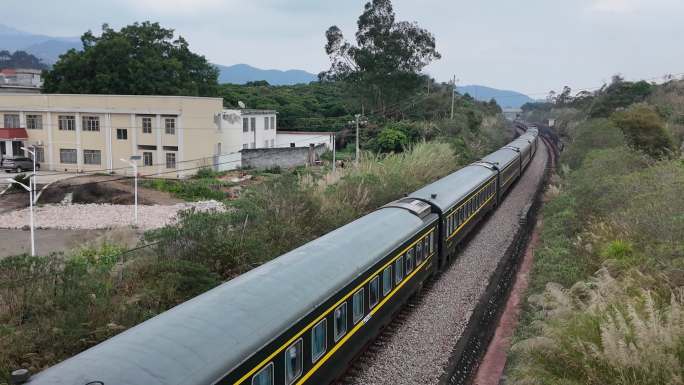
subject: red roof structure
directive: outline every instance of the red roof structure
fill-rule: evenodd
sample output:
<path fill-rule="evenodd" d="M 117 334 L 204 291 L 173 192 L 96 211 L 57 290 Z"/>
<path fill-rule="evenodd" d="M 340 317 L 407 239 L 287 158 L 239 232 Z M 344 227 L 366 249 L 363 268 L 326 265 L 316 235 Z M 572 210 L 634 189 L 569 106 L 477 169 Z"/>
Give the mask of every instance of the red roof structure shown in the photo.
<path fill-rule="evenodd" d="M 0 128 L 0 140 L 27 140 L 28 136 L 27 132 L 25 128 Z"/>

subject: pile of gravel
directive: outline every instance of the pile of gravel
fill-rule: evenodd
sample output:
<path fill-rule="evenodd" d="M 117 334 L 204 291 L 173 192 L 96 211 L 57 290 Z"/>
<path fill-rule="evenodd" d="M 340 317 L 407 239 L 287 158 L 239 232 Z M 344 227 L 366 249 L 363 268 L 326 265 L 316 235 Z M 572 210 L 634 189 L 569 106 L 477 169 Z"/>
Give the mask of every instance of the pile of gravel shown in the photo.
<path fill-rule="evenodd" d="M 106 229 L 133 225 L 134 217 L 134 206 L 130 205 L 95 204 L 50 204 L 36 207 L 34 212 L 35 224 L 36 228 L 55 229 Z M 182 203 L 168 206 L 158 205 L 138 205 L 138 227 L 142 229 L 152 229 L 162 227 L 175 221 L 178 213 L 183 210 L 194 209 L 198 211 L 210 211 L 215 210 L 221 212 L 227 210 L 222 203 L 213 200 L 189 203 Z M 29 208 L 17 210 L 0 215 L 0 228 L 19 229 L 27 227 L 29 223 Z"/>
<path fill-rule="evenodd" d="M 520 180 L 501 205 L 480 228 L 479 232 L 473 237 L 455 262 L 439 278 L 425 296 L 386 340 L 376 343 L 378 350 L 367 359 L 356 364 L 353 376 L 346 377 L 344 383 L 373 385 L 386 384 L 437 384 L 449 361 L 451 354 L 480 298 L 484 294 L 491 276 L 514 238 L 519 225 L 519 216 L 523 208 L 533 200 L 538 184 L 543 177 L 548 156 L 545 146 L 540 146 L 537 155 Z"/>

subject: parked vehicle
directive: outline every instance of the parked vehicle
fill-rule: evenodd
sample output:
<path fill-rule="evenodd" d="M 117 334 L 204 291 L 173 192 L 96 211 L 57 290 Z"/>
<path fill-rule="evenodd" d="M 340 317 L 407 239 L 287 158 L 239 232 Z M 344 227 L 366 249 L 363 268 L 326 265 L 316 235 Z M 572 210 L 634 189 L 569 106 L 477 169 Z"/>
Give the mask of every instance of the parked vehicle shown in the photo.
<path fill-rule="evenodd" d="M 4 169 L 6 173 L 7 172 L 11 172 L 13 171 L 18 173 L 25 171 L 33 170 L 33 161 L 31 158 L 20 156 L 14 156 L 12 157 L 3 157 L 0 161 L 0 169 Z M 40 163 L 36 161 L 36 170 L 40 170 Z"/>

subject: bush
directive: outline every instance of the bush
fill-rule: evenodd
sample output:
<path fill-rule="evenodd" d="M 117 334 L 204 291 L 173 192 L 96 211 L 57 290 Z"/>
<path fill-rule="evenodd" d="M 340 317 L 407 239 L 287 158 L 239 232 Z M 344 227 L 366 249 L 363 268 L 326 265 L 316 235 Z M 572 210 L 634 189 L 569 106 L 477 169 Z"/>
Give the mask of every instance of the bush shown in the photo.
<path fill-rule="evenodd" d="M 402 152 L 405 147 L 409 144 L 409 139 L 405 133 L 393 127 L 385 127 L 373 141 L 372 147 L 375 151 L 384 153 L 395 152 Z"/>
<path fill-rule="evenodd" d="M 593 150 L 598 149 L 604 149 L 624 146 L 626 143 L 624 136 L 618 127 L 615 126 L 611 121 L 604 119 L 595 119 L 580 124 L 571 136 L 572 142 L 567 149 L 562 155 L 561 162 L 567 164 L 573 169 L 578 168 L 588 153 Z"/>
<path fill-rule="evenodd" d="M 653 107 L 643 104 L 633 105 L 629 110 L 617 112 L 612 115 L 611 119 L 623 132 L 631 146 L 655 158 L 661 158 L 672 154 L 675 150 L 674 142 L 670 135 L 665 128 L 663 120 Z"/>
<path fill-rule="evenodd" d="M 512 384 L 590 384 L 615 385 L 681 384 L 684 361 L 684 295 L 681 291 L 671 292 L 664 299 L 656 293 L 640 288 L 657 279 L 636 273 L 624 280 L 616 280 L 603 270 L 596 279 L 576 284 L 569 291 L 550 284 L 542 295 L 531 298 L 537 310 L 544 314 L 544 321 L 536 326 L 541 335 L 516 343 L 513 347 L 515 362 L 510 378 Z"/>

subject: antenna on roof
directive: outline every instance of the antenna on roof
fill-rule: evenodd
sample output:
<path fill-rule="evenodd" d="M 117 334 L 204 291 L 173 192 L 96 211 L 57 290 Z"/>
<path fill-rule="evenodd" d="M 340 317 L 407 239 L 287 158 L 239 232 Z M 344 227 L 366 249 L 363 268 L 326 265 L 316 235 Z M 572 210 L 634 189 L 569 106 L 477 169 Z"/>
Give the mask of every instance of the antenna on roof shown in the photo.
<path fill-rule="evenodd" d="M 241 109 L 245 109 L 246 107 L 244 103 L 245 102 L 239 101 L 238 100 L 238 105 Z"/>

